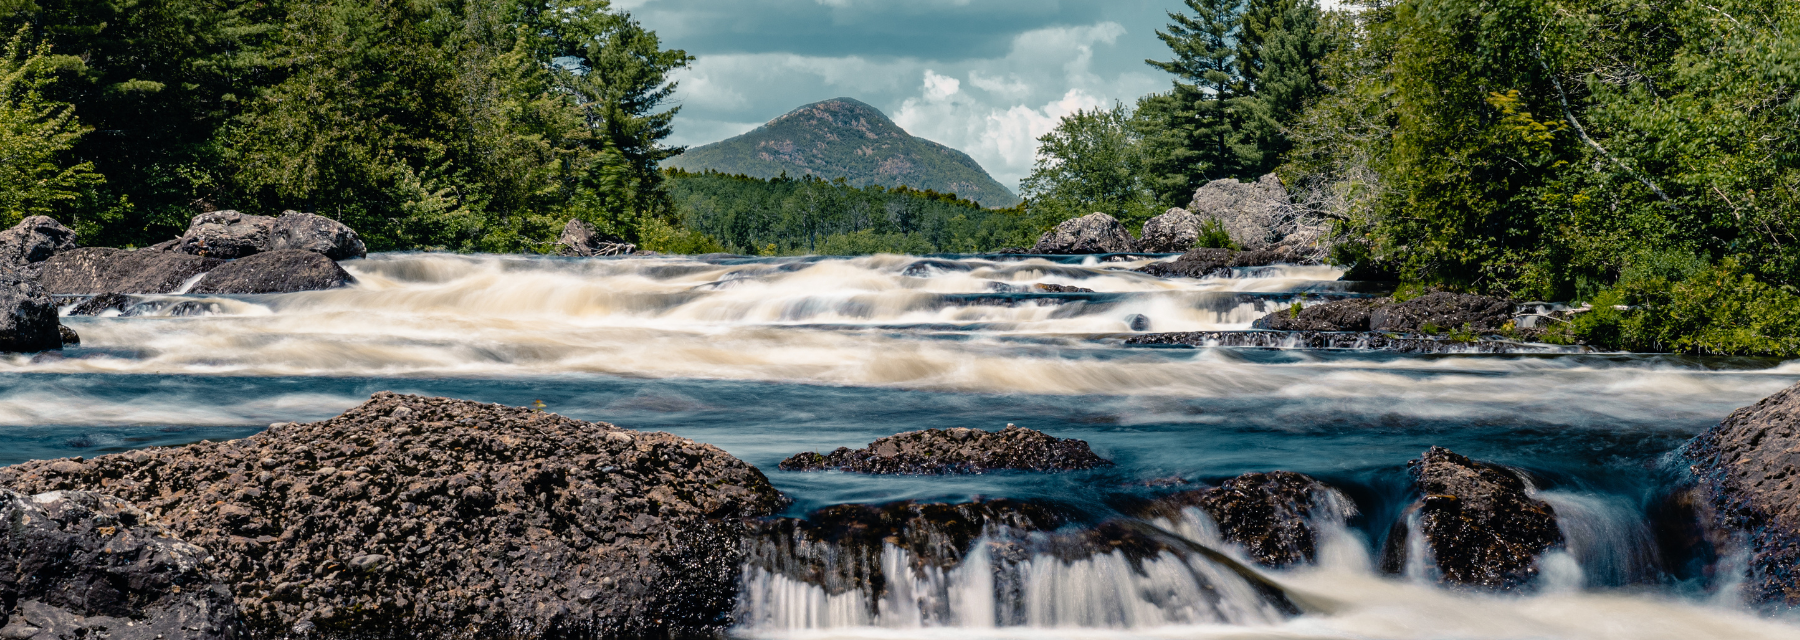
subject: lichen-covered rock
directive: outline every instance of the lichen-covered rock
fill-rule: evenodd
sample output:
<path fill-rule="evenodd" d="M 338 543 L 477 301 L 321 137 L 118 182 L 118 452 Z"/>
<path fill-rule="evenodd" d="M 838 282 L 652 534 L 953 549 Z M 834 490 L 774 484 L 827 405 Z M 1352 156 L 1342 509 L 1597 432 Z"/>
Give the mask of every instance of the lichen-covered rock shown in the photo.
<path fill-rule="evenodd" d="M 191 219 L 189 228 L 175 246 L 176 250 L 192 255 L 229 260 L 249 256 L 268 250 L 276 217 L 243 214 L 233 209 L 200 214 Z"/>
<path fill-rule="evenodd" d="M 1253 183 L 1243 183 L 1231 178 L 1211 180 L 1196 191 L 1186 209 L 1200 221 L 1216 220 L 1237 245 L 1247 250 L 1263 249 L 1278 243 L 1293 231 L 1293 207 L 1285 188 L 1274 174 L 1266 174 Z"/>
<path fill-rule="evenodd" d="M 1191 278 L 1232 277 L 1234 268 L 1264 266 L 1279 264 L 1309 264 L 1310 260 L 1287 251 L 1285 246 L 1251 251 L 1239 251 L 1221 248 L 1193 248 L 1172 261 L 1155 262 L 1140 268 L 1136 271 L 1160 277 L 1186 277 Z"/>
<path fill-rule="evenodd" d="M 44 261 L 56 254 L 76 248 L 76 234 L 51 217 L 39 215 L 26 217 L 14 227 L 0 232 L 0 265 L 22 265 Z"/>
<path fill-rule="evenodd" d="M 1382 299 L 1354 298 L 1327 302 L 1302 308 L 1296 312 L 1290 309 L 1277 310 L 1253 322 L 1252 327 L 1256 329 L 1283 331 L 1316 331 L 1339 332 L 1370 331 L 1370 314 L 1376 308 L 1387 301 Z"/>
<path fill-rule="evenodd" d="M 1191 212 L 1180 208 L 1170 208 L 1164 213 L 1154 217 L 1144 223 L 1137 250 L 1145 252 L 1164 253 L 1185 252 L 1192 249 L 1199 236 L 1202 220 Z"/>
<path fill-rule="evenodd" d="M 1206 513 L 1217 525 L 1222 539 L 1240 545 L 1257 563 L 1276 568 L 1315 562 L 1319 533 L 1316 525 L 1323 520 L 1341 521 L 1351 513 L 1349 503 L 1327 486 L 1304 474 L 1282 471 L 1246 474 L 1227 480 L 1216 487 L 1187 491 L 1156 500 L 1143 511 L 1143 516 L 1175 519 L 1182 508 L 1195 507 Z"/>
<path fill-rule="evenodd" d="M 342 260 L 365 257 L 366 253 L 365 245 L 356 232 L 349 227 L 335 220 L 314 214 L 297 212 L 289 210 L 274 220 L 270 230 L 269 243 L 262 251 L 291 249 L 315 252 L 333 260 Z"/>
<path fill-rule="evenodd" d="M 1136 251 L 1136 242 L 1124 226 L 1111 216 L 1103 213 L 1097 212 L 1065 221 L 1043 235 L 1031 251 L 1038 254 L 1079 254 L 1122 253 Z"/>
<path fill-rule="evenodd" d="M 1800 607 L 1800 454 L 1800 384 L 1770 396 L 1749 407 L 1740 408 L 1717 425 L 1686 443 L 1680 452 L 1695 463 L 1692 467 L 1702 504 L 1699 510 L 1706 525 L 1741 535 L 1750 560 L 1744 591 L 1753 603 Z"/>
<path fill-rule="evenodd" d="M 1425 329 L 1429 325 L 1441 331 L 1460 329 L 1464 327 L 1478 331 L 1497 331 L 1513 319 L 1514 304 L 1507 300 L 1493 297 L 1449 292 L 1433 292 L 1404 302 L 1382 305 L 1370 311 L 1369 329 L 1375 331 L 1417 331 Z"/>
<path fill-rule="evenodd" d="M 743 518 L 770 515 L 782 499 L 759 471 L 714 447 L 664 433 L 641 433 L 522 408 L 383 392 L 342 415 L 319 423 L 280 425 L 244 440 L 139 450 L 85 460 L 51 460 L 0 468 L 0 484 L 27 491 L 96 490 L 126 499 L 160 519 L 177 535 L 214 553 L 219 576 L 232 585 L 252 637 L 278 637 L 301 633 L 324 638 L 712 637 L 729 625 L 743 559 Z"/>
<path fill-rule="evenodd" d="M 0 575 L 0 639 L 67 640 L 106 638 L 114 640 L 221 639 L 238 637 L 237 611 L 230 589 L 215 578 L 207 551 L 178 539 L 142 511 L 117 498 L 90 492 L 66 491 L 28 496 L 0 487 Z"/>
<path fill-rule="evenodd" d="M 175 292 L 195 277 L 219 266 L 224 261 L 182 253 L 145 249 L 130 251 L 112 248 L 80 248 L 58 254 L 38 265 L 38 281 L 48 293 L 57 295 L 118 293 L 131 294 L 158 294 Z"/>
<path fill-rule="evenodd" d="M 1110 466 L 1111 462 L 1093 453 L 1086 442 L 1075 439 L 1059 439 L 1034 430 L 1008 425 L 1005 429 L 993 432 L 962 428 L 944 430 L 932 429 L 903 433 L 878 439 L 865 448 L 856 451 L 843 446 L 828 454 L 809 452 L 797 454 L 781 462 L 778 468 L 791 471 L 837 470 L 860 473 L 918 475 L 975 474 L 1003 470 L 1039 471 L 1074 471 Z"/>
<path fill-rule="evenodd" d="M 1539 573 L 1538 560 L 1545 551 L 1564 543 L 1552 506 L 1529 495 L 1526 481 L 1515 471 L 1496 465 L 1474 461 L 1440 447 L 1433 447 L 1408 465 L 1422 498 L 1411 508 L 1416 511 L 1418 530 L 1439 580 L 1446 584 L 1506 591 L 1524 586 Z M 1408 533 L 1398 524 L 1384 549 L 1382 567 L 1389 572 L 1400 572 L 1407 562 Z"/>
<path fill-rule="evenodd" d="M 62 336 L 58 315 L 58 309 L 53 300 L 38 283 L 17 270 L 0 267 L 0 352 L 33 352 L 58 349 L 62 346 Z"/>
<path fill-rule="evenodd" d="M 324 255 L 310 251 L 291 249 L 284 249 L 259 253 L 222 264 L 208 272 L 188 292 L 199 294 L 260 294 L 323 290 L 345 286 L 354 282 L 354 278 L 334 261 Z"/>
<path fill-rule="evenodd" d="M 571 219 L 566 225 L 557 243 L 558 255 L 581 257 L 629 255 L 637 252 L 636 245 L 626 242 L 621 238 L 600 233 L 590 225 L 578 219 Z"/>

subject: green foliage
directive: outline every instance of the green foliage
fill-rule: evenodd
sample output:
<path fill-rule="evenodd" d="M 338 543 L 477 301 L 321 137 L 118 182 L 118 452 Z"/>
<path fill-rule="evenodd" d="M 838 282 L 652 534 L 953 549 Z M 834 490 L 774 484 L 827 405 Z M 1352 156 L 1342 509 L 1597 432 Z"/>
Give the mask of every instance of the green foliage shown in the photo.
<path fill-rule="evenodd" d="M 71 153 L 76 142 L 90 131 L 77 121 L 72 105 L 47 99 L 43 93 L 55 80 L 54 71 L 80 68 L 79 60 L 50 56 L 47 47 L 29 45 L 27 29 L 20 29 L 0 51 L 0 225 L 9 226 L 30 215 L 52 215 L 70 219 L 67 214 L 80 204 L 84 193 L 105 182 L 90 162 L 73 162 Z"/>
<path fill-rule="evenodd" d="M 1020 209 L 989 209 L 951 194 L 876 186 L 854 187 L 845 180 L 824 181 L 812 176 L 767 180 L 715 172 L 691 173 L 676 169 L 667 171 L 668 189 L 683 226 L 715 240 L 724 251 L 752 255 L 907 253 L 973 253 L 1029 244 L 1037 236 Z"/>
<path fill-rule="evenodd" d="M 845 179 L 850 186 L 906 187 L 955 194 L 991 207 L 1015 206 L 1020 198 L 992 178 L 978 163 L 962 152 L 928 140 L 909 135 L 876 108 L 850 98 L 837 98 L 803 106 L 743 135 L 692 149 L 670 162 L 668 166 L 694 172 L 712 171 L 769 179 L 784 175 L 818 177 L 826 180 Z"/>
<path fill-rule="evenodd" d="M 1734 259 L 1728 259 L 1675 281 L 1668 278 L 1668 271 L 1638 271 L 1621 280 L 1616 287 L 1598 294 L 1590 303 L 1594 310 L 1576 316 L 1563 331 L 1588 343 L 1616 349 L 1711 354 L 1759 355 L 1789 358 L 1800 357 L 1800 294 L 1759 280 Z M 1678 267 L 1676 273 L 1688 271 L 1692 264 Z"/>
<path fill-rule="evenodd" d="M 1193 247 L 1202 248 L 1220 248 L 1237 250 L 1242 249 L 1232 238 L 1221 222 L 1215 218 L 1209 218 L 1202 221 Z"/>
<path fill-rule="evenodd" d="M 1080 110 L 1062 119 L 1055 129 L 1040 137 L 1033 172 L 1020 184 L 1034 225 L 1041 233 L 1065 220 L 1095 212 L 1108 213 L 1130 228 L 1135 228 L 1161 211 L 1150 186 L 1145 180 L 1141 138 L 1131 124 L 1132 115 L 1123 104 L 1109 109 Z"/>

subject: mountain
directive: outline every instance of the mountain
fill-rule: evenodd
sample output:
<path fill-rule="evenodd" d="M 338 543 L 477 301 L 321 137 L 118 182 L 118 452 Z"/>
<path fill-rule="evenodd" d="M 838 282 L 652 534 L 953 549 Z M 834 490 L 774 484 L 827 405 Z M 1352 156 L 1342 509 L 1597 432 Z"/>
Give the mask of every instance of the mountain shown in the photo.
<path fill-rule="evenodd" d="M 851 186 L 907 187 L 955 194 L 990 207 L 1008 207 L 1021 200 L 994 179 L 969 155 L 947 146 L 908 134 L 878 109 L 851 98 L 836 98 L 799 107 L 741 136 L 693 148 L 663 164 L 693 172 L 711 170 L 766 179 L 785 173 L 792 178 L 811 175 L 826 179 L 845 178 Z"/>

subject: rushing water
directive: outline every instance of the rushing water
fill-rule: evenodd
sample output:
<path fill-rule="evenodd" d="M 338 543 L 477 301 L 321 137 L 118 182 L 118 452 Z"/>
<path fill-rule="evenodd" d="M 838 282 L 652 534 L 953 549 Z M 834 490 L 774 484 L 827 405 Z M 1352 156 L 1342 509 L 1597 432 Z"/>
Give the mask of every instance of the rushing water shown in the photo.
<path fill-rule="evenodd" d="M 794 501 L 789 516 L 832 504 L 1001 497 L 1052 501 L 1096 521 L 1116 515 L 1117 505 L 1253 471 L 1283 469 L 1310 474 L 1340 488 L 1350 516 L 1326 524 L 1319 565 L 1261 574 L 1319 605 L 1296 617 L 1269 608 L 1239 576 L 1204 558 L 1167 556 L 1135 564 L 1107 554 L 1072 561 L 1042 554 L 1002 561 L 981 541 L 955 568 L 921 573 L 897 547 L 882 561 L 891 586 L 881 606 L 747 566 L 739 633 L 750 636 L 896 638 L 1800 638 L 1796 622 L 1750 612 L 1734 596 L 1730 571 L 1699 572 L 1668 556 L 1656 522 L 1661 491 L 1681 466 L 1666 453 L 1731 411 L 1800 380 L 1800 366 L 1770 361 L 1627 355 L 1410 356 L 1365 352 L 1129 347 L 1134 322 L 1153 331 L 1236 330 L 1272 310 L 1365 292 L 1324 267 L 1256 268 L 1222 280 L 1157 279 L 1128 271 L 1148 260 L 877 256 L 849 259 L 647 258 L 582 260 L 388 253 L 344 264 L 360 281 L 348 289 L 268 296 L 144 296 L 122 316 L 65 319 L 84 339 L 80 349 L 0 360 L 0 463 L 249 435 L 271 422 L 328 418 L 383 389 L 524 405 L 542 401 L 550 411 L 710 441 L 760 468 Z M 1431 444 L 1524 470 L 1559 514 L 1567 546 L 1544 559 L 1544 574 L 1528 595 L 1476 595 L 1431 587 L 1423 569 L 1392 578 L 1375 572 L 1373 558 L 1409 500 L 1404 464 Z M 1068 474 L 906 478 L 777 472 L 775 463 L 794 452 L 863 445 L 874 438 L 922 428 L 999 428 L 1009 423 L 1085 440 L 1119 466 Z M 1195 511 L 1167 529 L 1233 554 Z M 1033 293 L 1036 283 L 1074 285 L 1096 293 Z"/>

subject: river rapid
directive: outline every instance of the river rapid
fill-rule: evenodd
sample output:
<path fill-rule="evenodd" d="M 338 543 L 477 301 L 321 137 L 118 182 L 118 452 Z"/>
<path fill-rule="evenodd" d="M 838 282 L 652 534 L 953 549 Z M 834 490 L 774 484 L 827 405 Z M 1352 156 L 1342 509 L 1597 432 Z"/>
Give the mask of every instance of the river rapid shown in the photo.
<path fill-rule="evenodd" d="M 1265 312 L 1368 292 L 1329 267 L 1267 267 L 1207 280 L 1162 279 L 1128 271 L 1155 258 L 969 256 L 820 258 L 655 257 L 596 259 L 379 253 L 343 264 L 359 282 L 340 290 L 259 296 L 142 296 L 123 316 L 63 318 L 84 340 L 78 349 L 0 360 L 0 464 L 250 435 L 274 422 L 323 420 L 383 389 L 521 405 L 709 442 L 758 467 L 793 501 L 787 516 L 834 504 L 1010 498 L 1052 501 L 1098 522 L 1128 500 L 1154 497 L 1253 471 L 1288 470 L 1311 475 L 1343 491 L 1341 518 L 1325 524 L 1319 565 L 1262 574 L 1315 604 L 1296 617 L 1269 610 L 1211 561 L 1171 557 L 1134 566 L 1107 555 L 1069 562 L 1043 555 L 1013 567 L 1017 588 L 996 591 L 986 555 L 974 551 L 956 571 L 922 576 L 894 559 L 889 600 L 873 611 L 817 587 L 746 567 L 737 634 L 750 637 L 910 639 L 949 638 L 1800 638 L 1800 619 L 1751 611 L 1740 600 L 1730 556 L 1704 567 L 1669 554 L 1657 504 L 1684 466 L 1670 451 L 1733 411 L 1800 380 L 1800 362 L 1612 354 L 1410 355 L 1371 352 L 1127 346 L 1135 327 L 1152 331 L 1243 330 Z M 1567 546 L 1544 560 L 1544 573 L 1526 594 L 1486 595 L 1444 590 L 1419 571 L 1380 575 L 1374 556 L 1411 499 L 1404 465 L 1432 444 L 1523 470 L 1558 512 Z M 780 459 L 922 428 L 1000 428 L 1009 423 L 1084 440 L 1118 466 L 1064 474 L 898 477 L 778 471 Z M 1234 554 L 1192 510 L 1169 529 Z M 1036 293 L 1032 284 L 1072 285 L 1094 293 Z"/>

